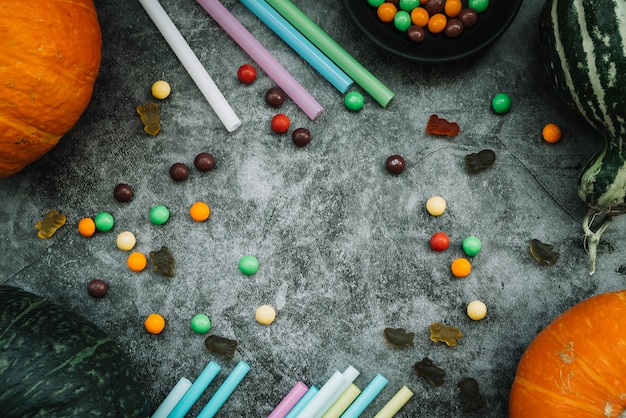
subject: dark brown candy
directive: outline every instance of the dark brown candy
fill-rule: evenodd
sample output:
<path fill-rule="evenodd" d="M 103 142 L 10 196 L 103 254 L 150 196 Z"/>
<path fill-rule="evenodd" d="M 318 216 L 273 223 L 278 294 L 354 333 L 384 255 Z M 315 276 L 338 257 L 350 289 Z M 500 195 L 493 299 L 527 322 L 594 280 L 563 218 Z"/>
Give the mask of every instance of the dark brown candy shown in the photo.
<path fill-rule="evenodd" d="M 425 378 L 432 384 L 435 386 L 440 386 L 444 383 L 444 379 L 446 375 L 446 372 L 433 363 L 429 358 L 425 357 L 414 365 L 414 369 L 417 374 Z"/>
<path fill-rule="evenodd" d="M 470 174 L 475 174 L 485 170 L 489 168 L 494 164 L 496 157 L 495 152 L 489 149 L 485 149 L 477 153 L 472 153 L 465 156 L 464 158 L 467 169 Z"/>
<path fill-rule="evenodd" d="M 413 332 L 408 332 L 403 328 L 385 328 L 383 332 L 385 340 L 390 344 L 396 347 L 400 348 L 411 347 L 414 345 L 413 341 L 415 333 Z"/>
<path fill-rule="evenodd" d="M 231 340 L 227 338 L 214 335 L 209 335 L 205 340 L 205 345 L 208 350 L 212 352 L 223 356 L 230 360 L 233 358 L 237 348 L 237 344 L 238 344 L 236 340 Z"/>
<path fill-rule="evenodd" d="M 89 282 L 87 286 L 87 290 L 89 295 L 95 298 L 101 298 L 106 296 L 108 289 L 108 285 L 104 280 L 98 279 L 94 279 Z"/>
<path fill-rule="evenodd" d="M 127 202 L 131 201 L 134 196 L 134 192 L 132 188 L 128 184 L 122 183 L 117 185 L 114 189 L 113 194 L 115 199 L 120 202 Z"/>
<path fill-rule="evenodd" d="M 175 163 L 170 167 L 170 171 L 169 172 L 172 179 L 176 181 L 183 181 L 187 179 L 189 174 L 189 170 L 187 166 L 185 164 L 181 163 Z"/>
<path fill-rule="evenodd" d="M 455 38 L 461 35 L 463 31 L 464 27 L 462 21 L 456 18 L 453 18 L 448 20 L 444 29 L 444 35 L 449 38 Z"/>
<path fill-rule="evenodd" d="M 460 131 L 459 125 L 455 122 L 450 122 L 445 119 L 439 117 L 435 113 L 429 117 L 426 128 L 426 133 L 431 134 L 449 136 L 453 136 L 457 135 Z"/>
<path fill-rule="evenodd" d="M 163 275 L 167 277 L 172 277 L 174 274 L 174 270 L 175 260 L 169 250 L 167 246 L 162 246 L 159 251 L 151 251 L 149 254 L 153 267 L 154 271 L 160 272 Z"/>
<path fill-rule="evenodd" d="M 534 257 L 536 261 L 542 264 L 554 265 L 558 259 L 560 255 L 560 253 L 553 250 L 553 246 L 549 244 L 546 244 L 536 239 L 532 239 L 529 244 L 531 255 Z"/>
<path fill-rule="evenodd" d="M 477 23 L 478 18 L 478 14 L 475 9 L 469 8 L 463 8 L 457 16 L 457 17 L 463 24 L 464 28 L 468 29 L 472 27 Z"/>
<path fill-rule="evenodd" d="M 435 14 L 444 12 L 444 5 L 445 1 L 443 0 L 428 0 L 423 6 L 428 12 L 429 16 L 433 16 Z"/>
<path fill-rule="evenodd" d="M 202 152 L 197 155 L 194 160 L 194 164 L 197 169 L 204 172 L 212 170 L 215 166 L 215 157 L 211 154 L 206 152 Z"/>
<path fill-rule="evenodd" d="M 278 87 L 272 87 L 268 89 L 265 95 L 265 100 L 268 105 L 274 107 L 280 107 L 283 103 L 285 99 L 286 95 L 283 90 Z"/>
<path fill-rule="evenodd" d="M 386 163 L 386 167 L 387 171 L 393 174 L 400 174 L 404 170 L 406 165 L 403 157 L 399 155 L 392 155 L 387 158 Z"/>
<path fill-rule="evenodd" d="M 485 407 L 485 401 L 480 391 L 478 383 L 474 378 L 469 377 L 461 380 L 459 384 L 461 403 L 463 412 L 475 412 Z"/>
<path fill-rule="evenodd" d="M 305 128 L 297 128 L 299 129 L 295 129 L 292 133 L 292 140 L 295 145 L 301 147 L 306 146 L 311 140 L 311 134 L 309 130 Z"/>
<path fill-rule="evenodd" d="M 411 25 L 407 30 L 407 35 L 410 41 L 418 43 L 423 42 L 426 36 L 425 31 L 423 28 L 417 25 Z"/>

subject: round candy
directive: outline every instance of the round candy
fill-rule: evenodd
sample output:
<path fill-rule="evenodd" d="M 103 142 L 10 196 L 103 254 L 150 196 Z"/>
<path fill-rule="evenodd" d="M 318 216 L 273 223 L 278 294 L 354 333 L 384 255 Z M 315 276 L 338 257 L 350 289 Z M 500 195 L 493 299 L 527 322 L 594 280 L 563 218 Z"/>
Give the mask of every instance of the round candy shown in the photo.
<path fill-rule="evenodd" d="M 474 26 L 477 22 L 478 18 L 478 14 L 474 9 L 468 8 L 464 8 L 458 13 L 457 17 L 463 24 L 464 29 L 468 29 Z"/>
<path fill-rule="evenodd" d="M 468 257 L 472 257 L 476 255 L 480 252 L 482 244 L 480 240 L 475 236 L 472 235 L 465 238 L 462 242 L 462 246 L 463 250 Z"/>
<path fill-rule="evenodd" d="M 442 13 L 437 13 L 432 15 L 431 16 L 427 24 L 428 30 L 432 33 L 438 33 L 443 32 L 445 28 L 447 23 L 447 17 Z"/>
<path fill-rule="evenodd" d="M 480 320 L 485 317 L 487 312 L 487 307 L 482 301 L 476 300 L 471 302 L 467 306 L 467 315 L 473 320 Z"/>
<path fill-rule="evenodd" d="M 189 174 L 189 170 L 187 166 L 183 163 L 178 162 L 173 164 L 170 168 L 169 172 L 172 179 L 176 181 L 183 181 L 187 179 Z"/>
<path fill-rule="evenodd" d="M 464 29 L 463 24 L 461 20 L 456 18 L 451 18 L 453 19 L 449 19 L 444 29 L 444 35 L 449 38 L 455 38 L 461 35 Z"/>
<path fill-rule="evenodd" d="M 194 159 L 194 164 L 197 169 L 204 172 L 212 170 L 215 166 L 215 157 L 211 154 L 206 152 L 202 152 L 197 155 Z"/>
<path fill-rule="evenodd" d="M 458 16 L 463 7 L 461 1 L 459 0 L 446 0 L 445 4 L 444 5 L 444 11 L 447 16 L 452 18 Z"/>
<path fill-rule="evenodd" d="M 133 252 L 128 256 L 127 261 L 127 265 L 131 271 L 137 272 L 141 272 L 146 268 L 147 264 L 147 258 L 143 253 L 139 252 Z"/>
<path fill-rule="evenodd" d="M 158 205 L 153 207 L 150 211 L 150 218 L 151 222 L 157 225 L 161 225 L 166 223 L 169 219 L 170 213 L 166 206 L 162 205 Z"/>
<path fill-rule="evenodd" d="M 429 0 L 423 4 L 423 6 L 428 12 L 430 16 L 444 12 L 444 8 L 445 0 Z"/>
<path fill-rule="evenodd" d="M 255 80 L 257 75 L 256 70 L 252 65 L 248 64 L 243 64 L 245 65 L 240 66 L 237 73 L 237 76 L 240 81 L 245 84 L 250 84 Z"/>
<path fill-rule="evenodd" d="M 344 99 L 345 106 L 352 111 L 358 111 L 364 107 L 364 98 L 362 94 L 353 90 L 352 92 L 347 93 Z"/>
<path fill-rule="evenodd" d="M 280 107 L 283 103 L 285 99 L 286 95 L 282 89 L 278 87 L 272 87 L 268 89 L 265 95 L 265 101 L 269 106 L 276 107 Z"/>
<path fill-rule="evenodd" d="M 458 278 L 462 278 L 466 277 L 470 274 L 471 270 L 471 263 L 465 258 L 456 258 L 451 264 L 451 271 L 454 276 Z"/>
<path fill-rule="evenodd" d="M 112 229 L 114 225 L 114 218 L 110 213 L 106 212 L 99 212 L 95 217 L 95 226 L 98 231 L 102 232 L 106 232 Z"/>
<path fill-rule="evenodd" d="M 560 127 L 556 124 L 552 123 L 547 123 L 542 130 L 542 136 L 545 141 L 549 143 L 555 143 L 560 140 L 562 135 Z"/>
<path fill-rule="evenodd" d="M 207 220 L 210 215 L 210 210 L 209 206 L 205 203 L 200 201 L 194 203 L 190 208 L 189 213 L 192 219 L 197 222 L 201 222 Z"/>
<path fill-rule="evenodd" d="M 449 248 L 450 240 L 446 233 L 440 231 L 432 235 L 430 239 L 430 246 L 432 250 L 440 252 L 445 250 Z"/>
<path fill-rule="evenodd" d="M 118 234 L 116 240 L 116 244 L 119 249 L 125 251 L 129 251 L 133 249 L 136 243 L 136 239 L 133 233 L 129 231 L 125 231 Z"/>
<path fill-rule="evenodd" d="M 426 211 L 433 216 L 440 216 L 445 212 L 446 208 L 446 201 L 442 197 L 438 196 L 433 196 L 427 200 L 426 205 Z"/>
<path fill-rule="evenodd" d="M 403 32 L 408 30 L 407 29 L 412 25 L 410 14 L 406 11 L 402 10 L 398 11 L 394 17 L 394 25 L 396 29 Z"/>
<path fill-rule="evenodd" d="M 374 7 L 378 7 L 379 6 L 385 2 L 385 0 L 367 0 L 369 5 Z"/>
<path fill-rule="evenodd" d="M 489 4 L 489 0 L 468 0 L 468 7 L 474 9 L 478 13 L 482 13 L 488 8 Z"/>
<path fill-rule="evenodd" d="M 399 155 L 390 155 L 386 160 L 385 166 L 387 171 L 393 174 L 398 174 L 402 173 L 406 166 L 405 161 L 403 157 Z"/>
<path fill-rule="evenodd" d="M 259 261 L 255 256 L 251 255 L 244 255 L 239 261 L 239 268 L 242 273 L 246 275 L 251 275 L 255 274 L 258 270 L 259 266 Z"/>
<path fill-rule="evenodd" d="M 276 311 L 272 306 L 268 305 L 263 305 L 258 307 L 256 311 L 255 318 L 260 324 L 267 325 L 271 324 L 275 319 L 276 315 Z"/>
<path fill-rule="evenodd" d="M 377 15 L 379 19 L 383 22 L 388 23 L 392 22 L 394 17 L 397 12 L 397 7 L 392 3 L 388 2 L 384 2 L 377 7 Z"/>
<path fill-rule="evenodd" d="M 122 183 L 117 185 L 114 189 L 113 194 L 115 199 L 120 202 L 128 202 L 133 199 L 134 194 L 133 189 L 128 184 Z"/>
<path fill-rule="evenodd" d="M 305 128 L 298 128 L 292 132 L 292 142 L 297 146 L 302 147 L 307 145 L 311 140 L 311 134 L 309 130 Z"/>
<path fill-rule="evenodd" d="M 96 226 L 94 220 L 88 217 L 85 217 L 80 220 L 77 227 L 79 234 L 85 237 L 88 237 L 93 236 L 96 230 Z"/>
<path fill-rule="evenodd" d="M 101 298 L 106 296 L 108 289 L 108 285 L 104 280 L 98 279 L 94 279 L 89 282 L 87 286 L 87 290 L 88 294 L 94 298 Z"/>
<path fill-rule="evenodd" d="M 500 93 L 495 96 L 492 100 L 492 107 L 495 112 L 499 114 L 505 114 L 511 109 L 512 103 L 510 96 L 504 93 Z"/>
<path fill-rule="evenodd" d="M 171 89 L 170 84 L 163 80 L 158 80 L 152 84 L 151 91 L 152 95 L 157 99 L 164 99 L 168 97 L 171 93 Z"/>
<path fill-rule="evenodd" d="M 151 334 L 160 334 L 163 330 L 165 326 L 165 320 L 163 316 L 157 313 L 152 313 L 146 318 L 144 322 L 144 326 L 147 332 Z"/>
<path fill-rule="evenodd" d="M 410 12 L 411 11 L 420 5 L 420 0 L 399 0 L 399 6 L 401 10 Z"/>
<path fill-rule="evenodd" d="M 423 7 L 420 7 L 413 9 L 411 13 L 411 19 L 414 25 L 415 25 L 422 28 L 427 26 L 429 18 L 430 17 L 427 11 Z"/>
<path fill-rule="evenodd" d="M 280 113 L 274 116 L 271 121 L 271 128 L 274 132 L 279 133 L 283 133 L 287 132 L 290 126 L 290 121 L 289 117 L 284 114 Z"/>
<path fill-rule="evenodd" d="M 423 42 L 426 36 L 425 32 L 423 28 L 417 25 L 412 25 L 407 31 L 407 35 L 410 41 L 418 43 Z"/>
<path fill-rule="evenodd" d="M 211 323 L 209 317 L 205 314 L 197 314 L 192 318 L 190 323 L 191 329 L 197 333 L 203 334 L 208 332 L 211 327 Z"/>

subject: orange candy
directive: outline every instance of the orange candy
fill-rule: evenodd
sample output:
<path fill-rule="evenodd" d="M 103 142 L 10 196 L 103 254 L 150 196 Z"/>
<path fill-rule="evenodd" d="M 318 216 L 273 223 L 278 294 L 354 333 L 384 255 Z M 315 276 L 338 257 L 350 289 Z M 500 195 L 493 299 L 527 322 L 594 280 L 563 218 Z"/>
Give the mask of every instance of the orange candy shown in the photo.
<path fill-rule="evenodd" d="M 78 230 L 79 234 L 85 237 L 90 237 L 95 234 L 96 228 L 95 223 L 93 219 L 89 218 L 86 217 L 81 219 L 78 224 Z"/>
<path fill-rule="evenodd" d="M 147 258 L 143 253 L 139 252 L 133 252 L 128 256 L 127 261 L 128 266 L 131 271 L 138 272 L 142 271 L 146 268 L 147 264 Z"/>
<path fill-rule="evenodd" d="M 451 271 L 454 276 L 458 278 L 462 278 L 466 277 L 470 274 L 471 270 L 471 263 L 465 258 L 456 258 L 451 264 Z"/>
<path fill-rule="evenodd" d="M 412 23 L 416 25 L 421 27 L 425 27 L 428 25 L 429 17 L 430 17 L 427 10 L 425 8 L 421 7 L 416 7 L 416 8 L 412 10 L 410 15 Z"/>
<path fill-rule="evenodd" d="M 447 23 L 447 19 L 445 15 L 441 13 L 437 13 L 430 17 L 428 24 L 428 30 L 432 33 L 438 33 L 442 32 L 445 28 Z"/>
<path fill-rule="evenodd" d="M 445 14 L 449 17 L 455 17 L 459 14 L 462 9 L 462 5 L 461 1 L 457 0 L 446 0 L 445 4 L 444 5 L 444 10 Z"/>
<path fill-rule="evenodd" d="M 551 123 L 547 123 L 544 127 L 542 131 L 542 136 L 545 141 L 549 143 L 554 143 L 558 142 L 561 138 L 562 133 L 560 128 L 557 124 Z"/>
<path fill-rule="evenodd" d="M 152 313 L 146 318 L 144 322 L 144 326 L 147 332 L 151 334 L 158 334 L 162 332 L 165 326 L 165 320 L 163 316 L 157 313 Z"/>
<path fill-rule="evenodd" d="M 210 208 L 206 203 L 202 202 L 195 202 L 190 208 L 189 212 L 191 217 L 195 221 L 200 222 L 204 221 L 209 218 L 210 214 Z"/>
<path fill-rule="evenodd" d="M 377 14 L 380 20 L 386 23 L 392 22 L 397 12 L 397 7 L 393 3 L 389 3 L 385 2 L 380 5 L 377 9 Z"/>

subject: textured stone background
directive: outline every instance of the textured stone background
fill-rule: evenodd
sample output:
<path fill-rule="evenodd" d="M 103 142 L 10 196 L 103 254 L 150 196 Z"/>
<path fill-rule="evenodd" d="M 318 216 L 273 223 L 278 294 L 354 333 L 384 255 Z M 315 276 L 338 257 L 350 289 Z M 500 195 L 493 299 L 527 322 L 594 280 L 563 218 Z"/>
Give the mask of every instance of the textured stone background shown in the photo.
<path fill-rule="evenodd" d="M 138 2 L 125 0 L 96 1 L 104 37 L 102 66 L 90 106 L 78 124 L 53 151 L 18 174 L 0 181 L 0 280 L 46 296 L 86 316 L 110 334 L 130 355 L 155 409 L 181 375 L 193 380 L 210 360 L 216 360 L 224 369 L 191 413 L 196 414 L 239 359 L 247 361 L 252 370 L 220 412 L 220 416 L 265 417 L 298 380 L 320 386 L 336 371 L 352 365 L 362 373 L 355 383 L 362 388 L 379 372 L 390 382 L 363 416 L 371 416 L 404 384 L 416 393 L 398 416 L 449 417 L 461 415 L 458 382 L 467 375 L 478 379 L 488 406 L 477 416 L 506 417 L 508 393 L 520 355 L 534 336 L 558 314 L 587 296 L 624 287 L 625 219 L 617 219 L 603 237 L 615 247 L 601 246 L 597 273 L 590 277 L 579 224 L 587 209 L 577 196 L 577 177 L 582 164 L 600 145 L 600 137 L 560 103 L 549 86 L 538 55 L 537 22 L 542 0 L 526 0 L 510 29 L 487 52 L 461 63 L 437 66 L 420 65 L 390 56 L 372 46 L 350 21 L 339 0 L 293 1 L 397 95 L 386 109 L 366 95 L 366 107 L 357 113 L 346 110 L 339 93 L 239 2 L 228 0 L 223 3 L 325 107 L 325 113 L 313 122 L 289 100 L 280 109 L 292 119 L 292 127 L 308 127 L 314 138 L 307 148 L 295 148 L 288 135 L 273 134 L 268 123 L 276 111 L 264 104 L 263 95 L 274 83 L 261 69 L 253 85 L 243 85 L 235 78 L 238 66 L 252 61 L 195 1 L 163 0 L 162 4 L 244 123 L 237 131 L 228 134 Z M 165 278 L 149 269 L 133 274 L 125 265 L 126 254 L 115 247 L 116 234 L 129 229 L 138 237 L 137 249 L 146 253 L 167 244 L 176 259 L 175 277 Z M 173 94 L 161 104 L 162 132 L 154 138 L 145 134 L 134 107 L 150 101 L 150 84 L 161 77 L 171 82 Z M 190 317 L 202 311 L 212 317 L 212 333 L 240 341 L 238 353 L 230 362 L 205 350 L 204 337 L 189 330 Z M 466 280 L 451 277 L 449 263 L 461 254 L 460 241 L 471 233 L 482 239 L 483 249 L 472 261 L 474 270 Z M 203 174 L 192 168 L 188 181 L 175 184 L 168 175 L 170 165 L 178 161 L 191 165 L 196 153 L 210 151 L 217 158 L 217 169 Z M 114 230 L 85 239 L 75 231 L 79 218 L 109 210 L 117 220 Z M 49 240 L 38 239 L 34 224 L 52 208 L 67 214 L 68 223 Z M 432 112 L 459 123 L 462 133 L 451 139 L 424 135 L 425 124 Z M 459 327 L 465 333 L 456 348 L 429 341 L 428 327 L 433 321 Z M 448 372 L 445 384 L 436 388 L 413 372 L 413 364 L 427 356 Z M 487 148 L 496 151 L 496 164 L 483 174 L 468 175 L 462 157 Z M 532 237 L 553 245 L 562 255 L 554 266 L 539 265 L 530 255 L 527 245 Z M 384 327 L 403 327 L 416 333 L 414 347 L 398 351 L 386 343 L 382 334 Z M 195 200 L 205 200 L 213 210 L 209 221 L 197 225 L 186 213 Z M 142 321 L 151 312 L 163 313 L 168 323 L 162 335 L 148 335 Z M 428 247 L 429 236 L 440 229 L 448 233 L 453 243 L 448 251 L 436 254 Z M 110 283 L 107 298 L 97 301 L 86 294 L 86 283 L 97 276 Z M 512 112 L 499 116 L 490 110 L 490 98 L 503 91 L 513 98 Z M 464 314 L 467 302 L 482 299 L 490 309 L 485 319 L 475 323 Z M 434 218 L 424 210 L 424 202 L 432 195 L 442 195 L 449 204 L 444 215 Z M 243 254 L 255 254 L 261 269 L 252 277 L 242 276 L 236 265 Z M 278 310 L 277 320 L 269 327 L 254 320 L 256 306 L 268 303 Z M 564 140 L 551 146 L 539 137 L 546 122 L 561 124 Z M 169 207 L 173 216 L 166 225 L 151 225 L 148 210 L 159 203 Z M 113 200 L 112 189 L 123 181 L 134 186 L 135 199 L 126 205 Z M 403 154 L 408 168 L 397 177 L 383 169 L 387 155 Z"/>

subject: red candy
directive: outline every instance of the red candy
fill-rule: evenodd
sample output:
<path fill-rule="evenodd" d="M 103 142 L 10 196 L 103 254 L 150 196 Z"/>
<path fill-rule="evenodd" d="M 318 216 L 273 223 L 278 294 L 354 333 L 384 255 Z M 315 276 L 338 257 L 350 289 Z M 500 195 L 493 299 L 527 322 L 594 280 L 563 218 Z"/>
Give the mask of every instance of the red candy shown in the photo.
<path fill-rule="evenodd" d="M 274 116 L 271 121 L 271 128 L 274 132 L 279 133 L 284 133 L 288 131 L 290 126 L 290 121 L 289 117 L 284 114 L 280 113 Z"/>
<path fill-rule="evenodd" d="M 455 122 L 450 122 L 444 119 L 439 117 L 435 113 L 429 117 L 426 128 L 426 133 L 431 134 L 449 136 L 453 136 L 457 135 L 460 131 L 459 125 Z"/>
<path fill-rule="evenodd" d="M 430 245 L 432 250 L 440 252 L 446 250 L 449 246 L 450 240 L 447 234 L 443 232 L 434 233 L 430 239 Z"/>
<path fill-rule="evenodd" d="M 243 83 L 248 84 L 252 83 L 256 78 L 256 70 L 252 65 L 248 64 L 243 64 L 245 65 L 240 66 L 238 70 L 237 75 L 238 79 Z"/>

